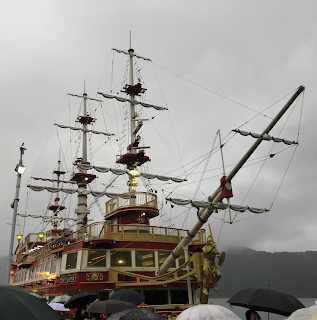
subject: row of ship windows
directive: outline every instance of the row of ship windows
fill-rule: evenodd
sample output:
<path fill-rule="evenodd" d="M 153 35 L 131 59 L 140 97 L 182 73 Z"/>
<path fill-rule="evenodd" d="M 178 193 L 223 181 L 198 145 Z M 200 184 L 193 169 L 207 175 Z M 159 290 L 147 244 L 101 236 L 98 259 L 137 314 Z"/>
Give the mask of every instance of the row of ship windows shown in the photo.
<path fill-rule="evenodd" d="M 132 267 L 132 261 L 135 256 L 135 267 L 158 267 L 162 265 L 166 259 L 170 255 L 170 251 L 157 251 L 157 258 L 154 250 L 134 250 L 130 251 L 126 250 L 119 251 L 97 250 L 88 250 L 87 267 L 107 267 L 107 257 L 109 260 L 109 253 L 110 255 L 110 265 L 116 267 Z M 66 269 L 75 269 L 77 264 L 78 252 L 73 252 L 68 254 L 67 253 L 66 265 Z M 185 258 L 184 253 L 178 258 L 178 265 L 180 266 L 185 263 Z M 176 266 L 175 261 L 171 268 L 175 268 Z"/>
<path fill-rule="evenodd" d="M 108 250 L 88 250 L 87 264 L 87 268 L 100 267 L 107 267 L 107 259 L 110 260 L 110 266 L 119 267 L 132 267 L 132 261 L 135 257 L 135 267 L 160 267 L 171 253 L 168 251 L 140 250 L 124 250 L 120 251 Z M 21 271 L 14 276 L 14 283 L 16 283 L 34 279 L 54 277 L 56 273 L 57 261 L 61 260 L 52 260 L 29 269 Z M 66 254 L 66 266 L 64 265 L 63 269 L 69 270 L 70 269 L 76 269 L 79 251 Z M 183 252 L 178 259 L 177 267 L 180 266 L 185 263 L 185 257 Z M 175 268 L 176 265 L 175 261 L 171 268 Z"/>
<path fill-rule="evenodd" d="M 38 278 L 46 277 L 55 276 L 56 272 L 57 262 L 57 260 L 53 260 L 47 262 L 31 268 L 28 270 L 24 270 L 21 272 L 17 273 L 14 277 L 14 283 L 30 280 Z"/>

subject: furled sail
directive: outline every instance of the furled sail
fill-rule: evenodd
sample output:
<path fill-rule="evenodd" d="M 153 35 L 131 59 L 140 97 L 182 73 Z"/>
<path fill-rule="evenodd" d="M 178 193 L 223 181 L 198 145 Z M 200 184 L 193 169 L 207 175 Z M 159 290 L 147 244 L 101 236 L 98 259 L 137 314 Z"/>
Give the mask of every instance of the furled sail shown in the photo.
<path fill-rule="evenodd" d="M 153 108 L 160 111 L 163 110 L 168 110 L 167 108 L 151 104 L 149 104 L 141 102 L 134 100 L 129 99 L 116 96 L 103 93 L 99 92 L 97 93 L 100 94 L 104 97 L 108 99 L 115 99 L 121 102 L 129 102 L 133 104 L 134 105 L 140 104 L 142 106 L 148 108 Z"/>
<path fill-rule="evenodd" d="M 35 180 L 39 180 L 53 182 L 67 183 L 76 184 L 76 182 L 74 181 L 65 181 L 56 179 L 42 178 L 34 177 L 30 177 Z"/>
<path fill-rule="evenodd" d="M 18 213 L 19 216 L 24 217 L 40 218 L 50 220 L 70 220 L 77 221 L 77 218 L 70 218 L 64 217 L 66 218 L 59 216 L 46 216 L 40 215 L 24 214 L 20 214 Z"/>
<path fill-rule="evenodd" d="M 207 201 L 198 201 L 181 199 L 171 198 L 167 198 L 165 199 L 177 205 L 186 205 L 191 204 L 193 207 L 198 208 L 206 208 L 211 206 L 216 209 L 223 210 L 227 209 L 228 205 L 224 203 L 220 202 L 215 203 L 211 203 Z M 269 210 L 265 208 L 263 209 L 246 206 L 242 206 L 234 205 L 230 204 L 230 208 L 235 211 L 242 212 L 249 211 L 253 213 L 259 214 L 261 213 L 268 212 Z"/>
<path fill-rule="evenodd" d="M 134 56 L 141 59 L 149 61 L 151 61 L 151 59 L 147 58 L 144 57 L 133 52 L 131 54 Z M 116 51 L 116 52 L 125 54 L 126 55 L 130 55 L 130 53 L 127 51 L 117 49 L 113 48 L 112 50 Z"/>
<path fill-rule="evenodd" d="M 27 185 L 31 190 L 36 191 L 42 191 L 46 190 L 52 193 L 61 192 L 59 191 L 69 194 L 75 194 L 73 193 L 83 194 L 88 195 L 86 194 L 91 194 L 95 197 L 101 197 L 105 195 L 110 198 L 113 198 L 119 195 L 116 193 L 111 193 L 104 191 L 98 191 L 88 190 L 85 188 L 72 189 L 68 188 L 58 187 L 42 186 L 34 185 Z"/>
<path fill-rule="evenodd" d="M 94 169 L 99 172 L 105 173 L 107 172 L 111 172 L 117 175 L 128 174 L 130 170 L 125 170 L 112 168 L 102 167 L 77 163 L 79 164 L 75 164 L 81 169 L 86 170 Z M 164 176 L 158 175 L 142 172 L 140 172 L 140 175 L 147 179 L 153 179 L 155 178 L 162 181 L 167 181 L 171 180 L 178 183 L 185 181 L 187 181 L 187 179 L 181 179 L 183 178 Z"/>
<path fill-rule="evenodd" d="M 240 130 L 241 129 L 234 129 L 233 132 L 239 133 L 244 136 L 248 136 L 249 135 L 253 137 L 254 138 L 261 138 L 264 140 L 268 141 L 273 140 L 273 141 L 278 143 L 282 142 L 286 144 L 287 145 L 292 145 L 297 144 L 299 143 L 295 141 L 291 141 L 275 137 L 271 136 L 268 134 L 261 135 L 256 133 L 249 132 Z"/>
<path fill-rule="evenodd" d="M 69 93 L 67 94 L 75 97 L 84 98 L 84 96 L 82 95 L 80 95 L 72 94 Z M 103 102 L 100 100 L 96 99 L 86 96 L 85 98 L 91 100 L 92 100 L 99 102 Z"/>
<path fill-rule="evenodd" d="M 74 130 L 78 130 L 86 132 L 91 132 L 95 134 L 102 134 L 107 136 L 111 136 L 115 134 L 111 134 L 109 133 L 103 132 L 87 129 L 80 128 L 78 127 L 74 127 L 65 125 L 57 124 L 53 124 L 61 128 L 68 128 Z"/>

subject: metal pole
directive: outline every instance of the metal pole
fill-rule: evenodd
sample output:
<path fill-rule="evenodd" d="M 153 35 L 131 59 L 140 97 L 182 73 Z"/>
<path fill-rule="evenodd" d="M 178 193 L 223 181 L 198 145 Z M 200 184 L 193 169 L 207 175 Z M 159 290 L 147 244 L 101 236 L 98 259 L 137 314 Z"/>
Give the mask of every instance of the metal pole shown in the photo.
<path fill-rule="evenodd" d="M 7 274 L 6 285 L 9 286 L 10 282 L 10 277 L 12 260 L 13 250 L 14 241 L 15 229 L 17 212 L 19 199 L 20 184 L 21 180 L 21 175 L 23 174 L 17 173 L 17 179 L 15 196 L 14 203 L 14 208 L 12 222 L 11 235 L 10 239 L 9 252 L 8 262 L 7 269 Z M 20 158 L 19 165 L 23 165 L 22 158 L 25 148 L 23 148 L 23 143 L 20 149 Z"/>
<path fill-rule="evenodd" d="M 158 275 L 164 274 L 170 267 L 179 256 L 183 250 L 182 248 L 189 244 L 198 231 L 199 231 L 203 224 L 207 222 L 210 216 L 213 212 L 213 207 L 207 208 L 201 208 L 198 213 L 199 219 L 188 232 L 186 236 L 179 243 L 161 266 Z M 301 92 L 305 90 L 305 86 L 300 86 L 289 100 L 267 127 L 262 134 L 268 134 L 270 131 L 279 120 L 300 94 Z M 257 139 L 251 147 L 242 158 L 239 162 L 234 168 L 228 175 L 225 180 L 225 182 L 231 181 L 231 180 L 240 169 L 243 165 L 256 149 L 263 140 L 262 137 Z M 209 202 L 217 202 L 222 200 L 222 192 L 220 185 L 213 194 L 208 198 Z"/>

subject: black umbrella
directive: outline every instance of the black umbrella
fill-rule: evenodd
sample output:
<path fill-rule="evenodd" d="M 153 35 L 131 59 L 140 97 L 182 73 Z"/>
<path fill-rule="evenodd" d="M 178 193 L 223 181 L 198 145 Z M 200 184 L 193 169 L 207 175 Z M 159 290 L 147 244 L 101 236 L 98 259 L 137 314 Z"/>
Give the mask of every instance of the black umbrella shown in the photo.
<path fill-rule="evenodd" d="M 145 301 L 145 296 L 141 293 L 132 289 L 122 289 L 112 294 L 114 295 L 111 295 L 110 299 L 114 299 L 124 301 L 131 302 L 135 304 L 135 305 L 139 305 L 141 303 Z"/>
<path fill-rule="evenodd" d="M 284 293 L 268 289 L 256 289 L 248 288 L 250 289 L 245 289 L 239 292 L 232 297 L 227 302 L 232 305 L 244 307 L 257 311 L 263 311 L 281 315 L 285 316 L 289 316 L 293 312 L 298 309 L 305 307 L 300 301 L 291 295 Z"/>
<path fill-rule="evenodd" d="M 108 320 L 130 320 L 134 319 L 143 320 L 160 320 L 167 319 L 163 316 L 147 310 L 141 309 L 133 309 L 131 310 L 127 310 L 110 315 L 107 319 Z"/>
<path fill-rule="evenodd" d="M 88 308 L 86 311 L 89 313 L 97 313 L 110 314 L 115 313 L 129 309 L 137 309 L 136 305 L 130 302 L 123 301 L 112 299 L 110 300 L 106 300 L 93 302 Z"/>
<path fill-rule="evenodd" d="M 90 292 L 82 292 L 72 297 L 69 300 L 63 304 L 67 308 L 78 308 L 81 306 L 85 306 L 96 300 L 98 297 L 98 295 Z"/>
<path fill-rule="evenodd" d="M 0 304 L 0 320 L 11 319 L 36 320 L 59 320 L 63 317 L 53 310 L 41 299 L 36 298 L 20 288 L 10 286 L 6 286 L 0 285 L 0 297 L 1 295 Z"/>

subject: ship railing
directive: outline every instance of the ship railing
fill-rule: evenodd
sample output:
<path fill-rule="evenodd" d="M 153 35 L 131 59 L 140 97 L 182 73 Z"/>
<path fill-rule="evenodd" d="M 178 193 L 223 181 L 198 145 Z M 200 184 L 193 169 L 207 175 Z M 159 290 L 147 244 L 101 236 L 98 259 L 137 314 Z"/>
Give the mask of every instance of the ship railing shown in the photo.
<path fill-rule="evenodd" d="M 135 224 L 111 224 L 104 222 L 95 222 L 79 230 L 73 232 L 67 239 L 72 242 L 77 241 L 83 241 L 86 233 L 86 241 L 102 239 L 108 239 L 118 241 L 142 241 L 146 242 L 148 241 L 159 242 L 178 243 L 183 237 L 187 235 L 188 230 L 158 226 L 154 226 Z M 205 243 L 206 241 L 205 229 L 201 229 L 192 240 L 192 244 L 199 243 Z"/>
<path fill-rule="evenodd" d="M 189 230 L 165 227 L 134 224 L 110 224 L 106 222 L 96 222 L 70 233 L 63 241 L 63 245 L 81 241 L 103 240 L 106 239 L 114 241 L 133 241 L 150 242 L 179 243 L 182 238 L 186 235 Z M 52 247 L 51 249 L 52 242 L 48 242 L 48 243 L 32 252 L 27 255 L 32 257 L 36 260 L 44 257 L 52 253 Z M 191 242 L 191 244 L 201 244 L 206 242 L 206 235 L 204 229 L 200 229 Z"/>
<path fill-rule="evenodd" d="M 142 206 L 146 207 L 157 208 L 157 197 L 155 194 L 144 192 L 131 192 L 129 193 L 124 193 L 117 196 L 106 202 L 106 215 L 107 215 L 121 208 L 128 207 L 138 207 Z"/>

